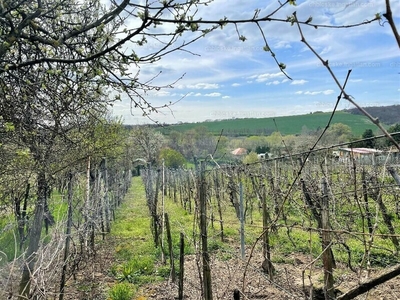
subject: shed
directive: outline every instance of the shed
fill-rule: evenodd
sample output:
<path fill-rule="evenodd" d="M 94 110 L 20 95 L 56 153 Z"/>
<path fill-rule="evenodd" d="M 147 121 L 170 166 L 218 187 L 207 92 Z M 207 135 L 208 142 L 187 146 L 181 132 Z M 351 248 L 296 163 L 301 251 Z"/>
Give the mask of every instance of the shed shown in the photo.
<path fill-rule="evenodd" d="M 383 153 L 383 151 L 371 148 L 339 148 L 337 152 L 335 153 L 337 153 L 339 157 L 339 161 L 347 161 L 351 158 L 353 158 L 359 161 L 373 163 L 375 163 L 375 157 Z"/>

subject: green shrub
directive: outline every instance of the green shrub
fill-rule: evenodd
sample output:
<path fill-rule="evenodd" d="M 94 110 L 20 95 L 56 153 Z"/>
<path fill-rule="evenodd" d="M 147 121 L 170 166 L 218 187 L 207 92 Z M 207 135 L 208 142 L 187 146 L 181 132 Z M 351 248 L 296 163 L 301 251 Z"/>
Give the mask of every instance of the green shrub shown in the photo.
<path fill-rule="evenodd" d="M 129 262 L 135 271 L 137 273 L 145 275 L 150 275 L 153 273 L 154 269 L 154 260 L 152 257 L 144 256 L 139 256 L 135 257 Z"/>
<path fill-rule="evenodd" d="M 130 284 L 126 283 L 119 283 L 115 285 L 109 290 L 109 296 L 111 300 L 130 300 L 133 298 L 134 294 L 134 290 L 132 286 Z"/>
<path fill-rule="evenodd" d="M 171 271 L 170 266 L 160 266 L 156 271 L 157 275 L 163 278 L 169 278 Z"/>
<path fill-rule="evenodd" d="M 117 279 L 121 281 L 127 281 L 131 283 L 136 283 L 139 279 L 140 276 L 144 275 L 149 276 L 153 274 L 154 268 L 154 260 L 150 257 L 143 256 L 135 257 L 128 262 L 121 266 L 117 272 Z"/>
<path fill-rule="evenodd" d="M 160 161 L 164 159 L 165 165 L 166 167 L 176 169 L 185 165 L 186 164 L 186 160 L 184 156 L 179 152 L 173 149 L 169 148 L 165 148 L 160 151 Z"/>

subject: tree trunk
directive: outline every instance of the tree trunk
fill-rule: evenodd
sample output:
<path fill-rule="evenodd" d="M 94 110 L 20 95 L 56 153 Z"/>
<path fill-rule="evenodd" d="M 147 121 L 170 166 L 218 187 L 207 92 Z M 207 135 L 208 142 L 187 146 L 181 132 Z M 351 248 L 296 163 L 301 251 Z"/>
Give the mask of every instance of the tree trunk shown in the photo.
<path fill-rule="evenodd" d="M 71 173 L 69 174 L 68 189 L 68 214 L 67 218 L 66 235 L 65 246 L 64 250 L 63 265 L 61 278 L 60 283 L 60 291 L 59 300 L 63 300 L 64 294 L 64 289 L 66 280 L 67 262 L 69 254 L 69 250 L 71 238 L 70 236 L 71 232 L 72 224 L 73 203 L 72 202 L 73 198 L 73 194 L 72 183 L 73 177 Z"/>
<path fill-rule="evenodd" d="M 84 210 L 83 214 L 84 218 L 84 223 L 83 240 L 84 246 L 82 243 L 81 246 L 81 252 L 83 252 L 83 246 L 86 248 L 88 245 L 89 226 L 90 212 L 90 194 L 91 196 L 90 189 L 90 182 L 91 178 L 90 174 L 91 166 L 91 159 L 89 155 L 87 163 L 86 176 L 86 193 Z"/>
<path fill-rule="evenodd" d="M 104 206 L 103 208 L 104 212 L 105 226 L 105 230 L 108 234 L 109 233 L 111 229 L 110 222 L 110 209 L 109 190 L 109 181 L 108 176 L 109 176 L 108 172 L 107 159 L 105 158 L 103 159 L 104 163 L 103 167 L 104 189 Z"/>
<path fill-rule="evenodd" d="M 21 210 L 21 199 L 18 199 L 20 198 L 14 200 L 15 210 L 16 219 L 18 224 L 19 246 L 19 248 L 21 251 L 26 238 L 25 233 L 25 227 L 27 222 L 26 215 L 28 199 L 29 197 L 30 185 L 31 184 L 27 183 L 23 201 L 23 206 Z"/>
<path fill-rule="evenodd" d="M 44 171 L 40 171 L 38 175 L 37 182 L 37 202 L 36 202 L 33 220 L 32 227 L 29 234 L 29 243 L 28 248 L 26 253 L 26 257 L 22 275 L 19 286 L 19 299 L 21 300 L 29 298 L 31 283 L 30 276 L 34 271 L 37 253 L 41 236 L 42 227 L 43 223 L 44 211 L 44 207 L 46 202 L 47 190 L 47 180 Z"/>

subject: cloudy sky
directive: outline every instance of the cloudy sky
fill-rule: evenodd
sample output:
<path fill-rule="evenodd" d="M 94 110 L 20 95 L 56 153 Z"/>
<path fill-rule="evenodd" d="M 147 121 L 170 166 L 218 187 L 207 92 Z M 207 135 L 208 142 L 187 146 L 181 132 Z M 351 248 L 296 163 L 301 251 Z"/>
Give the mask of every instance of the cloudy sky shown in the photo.
<path fill-rule="evenodd" d="M 317 111 L 328 111 L 333 108 L 339 93 L 339 89 L 327 70 L 301 40 L 297 27 L 286 23 L 272 21 L 261 24 L 265 36 L 278 61 L 284 63 L 290 79 L 281 72 L 269 52 L 262 50 L 265 45 L 259 29 L 255 24 L 242 24 L 237 27 L 240 34 L 246 37 L 245 42 L 239 40 L 235 25 L 230 25 L 212 32 L 208 35 L 187 47 L 187 51 L 178 51 L 170 54 L 154 64 L 141 66 L 140 78 L 146 80 L 163 71 L 153 83 L 161 85 L 167 85 L 182 77 L 172 88 L 152 92 L 143 96 L 154 106 L 177 102 L 168 109 L 164 109 L 150 117 L 161 123 L 196 122 L 206 120 L 255 117 L 267 117 L 302 114 Z M 383 21 L 352 28 L 340 29 L 302 26 L 306 40 L 330 65 L 340 82 L 343 83 L 348 70 L 353 69 L 346 90 L 362 106 L 371 106 L 400 104 L 400 50 L 396 43 L 388 23 Z M 385 13 L 385 0 L 348 0 L 344 1 L 314 0 L 297 1 L 297 6 L 287 6 L 273 17 L 285 19 L 295 11 L 299 20 L 306 21 L 311 15 L 313 24 L 338 25 L 350 25 L 374 18 L 375 13 Z M 278 1 L 253 0 L 214 0 L 211 4 L 198 10 L 197 17 L 206 20 L 235 19 L 251 19 L 258 8 L 260 17 L 266 16 L 278 7 Z M 122 117 L 126 124 L 142 124 L 150 121 L 142 116 L 140 111 L 131 111 L 129 101 L 124 99 L 113 106 L 113 114 Z M 149 41 L 147 45 L 134 51 L 144 56 L 159 47 L 155 42 Z M 393 16 L 400 16 L 400 1 L 392 1 Z M 342 99 L 339 109 L 352 108 L 351 104 Z M 173 30 L 173 25 L 166 25 L 155 30 Z M 190 36 L 184 36 L 178 43 L 189 40 Z M 394 20 L 400 30 L 400 17 Z"/>

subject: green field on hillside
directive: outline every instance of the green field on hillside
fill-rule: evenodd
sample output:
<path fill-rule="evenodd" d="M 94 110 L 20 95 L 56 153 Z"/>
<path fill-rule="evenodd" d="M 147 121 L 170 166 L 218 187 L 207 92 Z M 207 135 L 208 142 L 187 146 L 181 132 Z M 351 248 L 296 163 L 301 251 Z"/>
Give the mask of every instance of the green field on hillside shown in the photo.
<path fill-rule="evenodd" d="M 283 135 L 294 134 L 300 134 L 304 127 L 313 130 L 325 127 L 330 117 L 330 113 L 312 113 L 314 114 L 265 118 L 241 119 L 235 119 L 193 123 L 187 123 L 167 126 L 161 129 L 165 135 L 174 130 L 182 132 L 200 126 L 206 126 L 208 130 L 214 134 L 220 134 L 221 130 L 224 130 L 224 135 L 238 136 L 261 135 L 268 135 L 275 131 L 280 131 Z M 342 123 L 351 127 L 352 131 L 355 136 L 361 136 L 366 129 L 376 130 L 376 126 L 366 117 L 361 115 L 356 115 L 341 111 L 335 113 L 332 123 Z"/>

